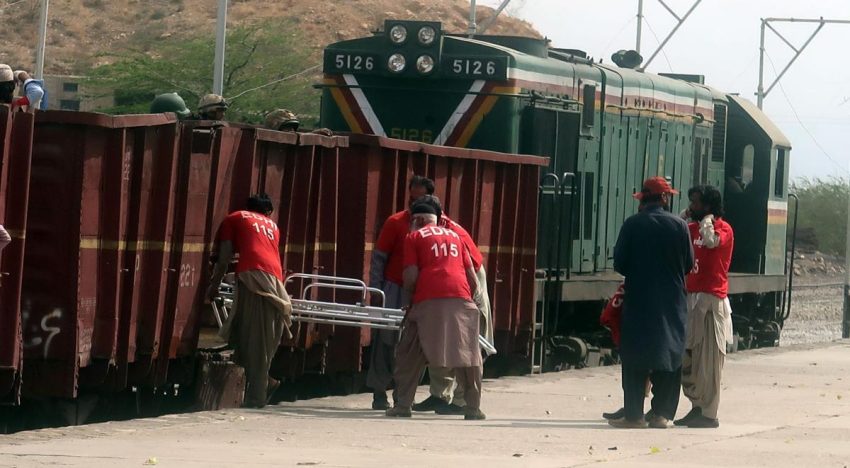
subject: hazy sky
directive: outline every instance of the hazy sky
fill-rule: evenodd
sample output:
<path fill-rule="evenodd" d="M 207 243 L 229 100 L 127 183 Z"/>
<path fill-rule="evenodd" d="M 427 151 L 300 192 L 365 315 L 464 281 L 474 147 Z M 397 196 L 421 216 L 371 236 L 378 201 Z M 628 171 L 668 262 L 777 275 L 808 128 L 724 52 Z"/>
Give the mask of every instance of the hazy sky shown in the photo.
<path fill-rule="evenodd" d="M 793 144 L 791 173 L 793 177 L 825 177 L 833 175 L 847 176 L 850 169 L 850 89 L 850 25 L 827 23 L 782 79 L 765 100 L 765 111 L 776 122 Z M 758 56 L 760 21 L 761 17 L 850 19 L 850 0 L 703 0 L 651 65 L 648 71 L 703 74 L 706 78 L 706 84 L 728 92 L 736 92 L 754 101 L 758 80 Z M 507 11 L 532 23 L 557 46 L 582 49 L 592 56 L 610 62 L 610 55 L 618 49 L 631 49 L 635 47 L 637 0 L 513 0 Z M 642 55 L 647 59 L 675 24 L 675 20 L 657 0 L 644 0 L 644 21 Z M 766 51 L 778 73 L 793 55 L 793 51 L 768 29 L 766 36 Z M 783 35 L 799 48 L 817 24 L 773 24 Z M 666 0 L 667 4 L 683 17 L 693 0 Z M 765 89 L 776 75 L 767 56 L 765 62 Z M 501 0 L 478 0 L 480 4 L 498 5 Z"/>

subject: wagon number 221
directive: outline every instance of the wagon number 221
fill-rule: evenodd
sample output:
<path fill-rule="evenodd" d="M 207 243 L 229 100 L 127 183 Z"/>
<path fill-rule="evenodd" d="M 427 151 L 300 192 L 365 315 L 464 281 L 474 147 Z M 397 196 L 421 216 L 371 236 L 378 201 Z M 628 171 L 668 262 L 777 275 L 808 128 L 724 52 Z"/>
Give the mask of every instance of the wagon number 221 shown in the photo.
<path fill-rule="evenodd" d="M 462 74 L 480 76 L 482 75 L 491 76 L 496 74 L 496 63 L 492 61 L 457 59 L 452 60 L 452 71 L 456 74 Z"/>

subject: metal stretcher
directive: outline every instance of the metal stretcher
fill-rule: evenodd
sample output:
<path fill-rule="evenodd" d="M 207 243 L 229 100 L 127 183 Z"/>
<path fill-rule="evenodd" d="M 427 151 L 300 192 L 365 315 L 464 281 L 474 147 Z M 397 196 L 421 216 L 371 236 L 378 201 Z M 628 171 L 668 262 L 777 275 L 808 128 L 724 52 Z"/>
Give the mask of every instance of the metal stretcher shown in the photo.
<path fill-rule="evenodd" d="M 362 280 L 350 278 L 300 273 L 291 275 L 287 279 L 287 285 L 294 280 L 302 279 L 304 284 L 299 299 L 292 298 L 292 321 L 297 322 L 375 328 L 400 331 L 405 314 L 404 310 L 384 307 L 386 300 L 384 292 L 378 289 L 369 287 Z M 227 319 L 234 300 L 234 286 L 223 282 L 219 289 L 219 296 L 212 304 L 214 315 L 220 328 Z M 341 291 L 354 291 L 360 293 L 359 302 L 353 304 L 319 301 L 306 299 L 311 289 L 327 289 Z M 479 336 L 479 346 L 490 355 L 496 354 L 496 348 L 482 336 Z M 380 299 L 381 307 L 369 306 L 368 299 L 376 294 Z"/>

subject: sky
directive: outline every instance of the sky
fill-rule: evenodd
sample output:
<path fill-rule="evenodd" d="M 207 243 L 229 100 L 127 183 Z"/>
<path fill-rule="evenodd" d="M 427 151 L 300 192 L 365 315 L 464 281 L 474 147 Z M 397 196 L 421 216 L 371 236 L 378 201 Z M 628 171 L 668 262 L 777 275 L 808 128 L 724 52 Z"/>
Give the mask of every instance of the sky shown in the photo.
<path fill-rule="evenodd" d="M 847 46 L 850 42 L 850 24 L 826 24 L 765 99 L 764 110 L 792 142 L 791 177 L 847 177 L 850 173 L 850 57 Z M 850 20 L 850 0 L 703 0 L 648 68 L 648 72 L 672 72 L 704 75 L 706 84 L 729 93 L 738 93 L 754 102 L 758 82 L 760 18 L 816 18 Z M 597 59 L 610 63 L 610 56 L 618 49 L 635 49 L 638 0 L 512 0 L 507 9 L 510 14 L 529 21 L 557 47 L 581 49 Z M 644 21 L 641 53 L 646 61 L 677 22 L 658 0 L 644 0 Z M 765 90 L 795 52 L 768 29 L 765 38 Z M 818 25 L 798 23 L 770 23 L 798 49 Z M 681 17 L 693 5 L 694 0 L 664 0 Z M 479 4 L 497 6 L 501 0 L 478 0 Z"/>

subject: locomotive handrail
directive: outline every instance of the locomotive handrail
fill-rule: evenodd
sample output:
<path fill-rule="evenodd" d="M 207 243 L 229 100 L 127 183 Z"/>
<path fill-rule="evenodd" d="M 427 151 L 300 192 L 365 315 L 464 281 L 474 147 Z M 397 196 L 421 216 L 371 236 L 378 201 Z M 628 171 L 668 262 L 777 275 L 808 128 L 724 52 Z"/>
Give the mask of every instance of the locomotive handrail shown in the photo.
<path fill-rule="evenodd" d="M 574 200 L 576 193 L 575 186 L 576 174 L 572 172 L 564 172 L 561 179 L 561 194 L 563 197 L 563 187 L 567 180 L 568 179 L 572 181 L 570 192 L 570 213 L 567 225 L 567 255 L 568 259 L 572 259 L 572 249 L 573 245 L 572 234 L 573 218 L 575 214 L 575 200 Z M 561 263 L 560 241 L 557 255 L 557 265 L 560 272 L 562 266 Z M 569 279 L 571 275 L 571 265 L 568 265 L 566 269 L 566 279 Z M 562 223 L 563 210 L 559 210 L 559 224 Z"/>
<path fill-rule="evenodd" d="M 783 327 L 784 325 L 784 321 L 790 318 L 792 298 L 792 291 L 794 275 L 794 259 L 796 247 L 797 224 L 799 211 L 799 197 L 793 193 L 789 193 L 788 196 L 789 199 L 793 198 L 795 200 L 794 223 L 792 234 L 792 244 L 791 249 L 790 270 L 788 266 L 788 258 L 786 254 L 785 262 L 786 264 L 785 272 L 788 276 L 788 286 L 783 296 L 784 308 L 782 316 Z M 787 302 L 785 301 L 785 297 L 787 297 Z"/>
<path fill-rule="evenodd" d="M 539 204 L 542 203 L 542 199 L 543 195 L 548 193 L 547 189 L 551 190 L 551 194 L 555 196 L 554 205 L 556 211 L 560 213 L 562 211 L 559 209 L 560 199 L 563 194 L 561 180 L 556 173 L 549 172 L 542 177 L 540 186 L 538 187 L 539 193 Z M 554 269 L 552 263 L 553 259 L 551 250 L 556 250 L 557 251 L 560 240 L 560 231 L 561 229 L 560 218 L 555 227 L 555 235 L 553 240 L 554 246 L 550 245 L 548 255 L 549 259 L 549 263 L 547 271 L 547 277 L 551 279 Z M 555 185 L 549 186 L 545 184 L 548 179 L 554 179 Z"/>

